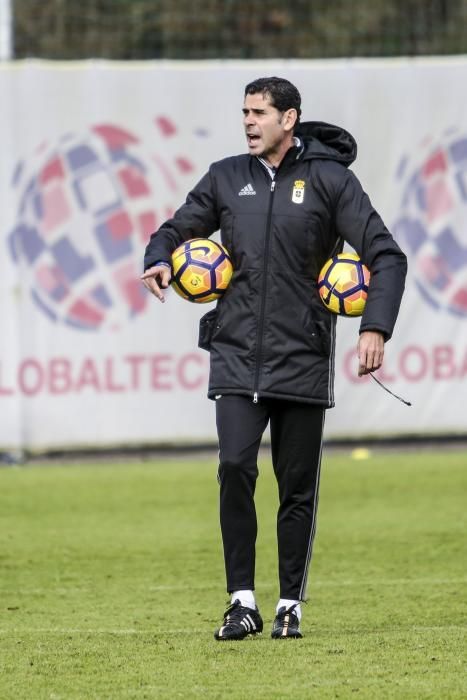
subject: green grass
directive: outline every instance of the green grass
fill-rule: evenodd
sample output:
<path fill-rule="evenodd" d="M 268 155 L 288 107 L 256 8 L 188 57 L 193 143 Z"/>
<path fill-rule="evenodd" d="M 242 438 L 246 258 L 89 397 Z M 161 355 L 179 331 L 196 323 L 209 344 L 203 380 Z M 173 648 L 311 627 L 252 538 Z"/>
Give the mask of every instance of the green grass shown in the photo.
<path fill-rule="evenodd" d="M 303 640 L 273 641 L 268 635 L 278 591 L 275 531 L 276 488 L 268 460 L 262 462 L 257 498 L 260 527 L 258 543 L 257 596 L 267 628 L 262 636 L 235 643 L 216 643 L 212 637 L 225 606 L 224 578 L 217 510 L 216 460 L 158 460 L 125 464 L 47 465 L 0 469 L 0 700 L 159 698 L 303 699 L 308 698 L 467 698 L 465 658 L 466 626 L 466 515 L 467 453 L 374 453 L 368 461 L 352 461 L 347 454 L 328 454 L 324 460 L 317 536 L 309 586 L 309 604 L 304 607 Z"/>

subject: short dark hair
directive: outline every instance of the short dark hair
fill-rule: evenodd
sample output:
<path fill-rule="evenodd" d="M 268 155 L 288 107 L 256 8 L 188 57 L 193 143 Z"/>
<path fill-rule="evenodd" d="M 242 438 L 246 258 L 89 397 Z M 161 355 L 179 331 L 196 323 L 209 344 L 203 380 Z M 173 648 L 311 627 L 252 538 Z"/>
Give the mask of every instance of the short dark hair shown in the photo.
<path fill-rule="evenodd" d="M 276 77 L 265 77 L 254 80 L 245 86 L 245 96 L 261 93 L 265 96 L 269 97 L 272 105 L 281 112 L 285 111 L 292 108 L 297 111 L 297 125 L 300 120 L 301 110 L 301 96 L 298 90 L 292 83 L 285 79 Z"/>

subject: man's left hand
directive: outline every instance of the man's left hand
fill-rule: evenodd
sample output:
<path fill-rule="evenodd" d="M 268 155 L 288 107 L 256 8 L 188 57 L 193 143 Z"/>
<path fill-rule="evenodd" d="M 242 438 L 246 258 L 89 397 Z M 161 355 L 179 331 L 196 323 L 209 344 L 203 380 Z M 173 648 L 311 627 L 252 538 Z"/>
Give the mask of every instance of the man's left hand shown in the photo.
<path fill-rule="evenodd" d="M 382 333 L 377 331 L 363 331 L 360 336 L 357 347 L 357 353 L 359 361 L 358 376 L 365 375 L 380 368 L 383 362 L 384 352 L 384 337 Z"/>

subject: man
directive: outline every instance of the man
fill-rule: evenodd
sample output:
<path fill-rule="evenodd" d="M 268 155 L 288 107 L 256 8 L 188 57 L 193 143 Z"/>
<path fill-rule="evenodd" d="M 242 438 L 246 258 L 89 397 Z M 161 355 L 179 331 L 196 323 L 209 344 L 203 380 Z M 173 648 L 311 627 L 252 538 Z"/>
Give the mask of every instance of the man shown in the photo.
<path fill-rule="evenodd" d="M 233 258 L 234 274 L 229 288 L 215 308 L 200 321 L 201 346 L 210 350 L 209 397 L 215 400 L 219 450 L 220 517 L 227 582 L 232 601 L 214 638 L 234 641 L 262 631 L 263 624 L 254 596 L 256 517 L 254 501 L 258 451 L 265 427 L 270 424 L 272 459 L 280 493 L 277 523 L 280 593 L 272 630 L 273 639 L 300 638 L 301 601 L 305 601 L 307 581 L 315 531 L 324 418 L 325 409 L 333 406 L 334 354 L 336 318 L 320 302 L 315 283 L 322 265 L 348 242 L 359 254 L 372 275 L 357 348 L 360 375 L 376 370 L 382 365 L 385 342 L 391 337 L 404 287 L 407 261 L 374 209 L 356 177 L 347 168 L 357 156 L 354 138 L 341 128 L 318 122 L 300 124 L 301 100 L 298 89 L 284 78 L 261 78 L 246 86 L 242 116 L 249 153 L 215 162 L 174 216 L 152 235 L 146 250 L 143 283 L 161 302 L 171 278 L 171 252 L 188 238 L 210 235 L 220 228 L 222 241 Z"/>

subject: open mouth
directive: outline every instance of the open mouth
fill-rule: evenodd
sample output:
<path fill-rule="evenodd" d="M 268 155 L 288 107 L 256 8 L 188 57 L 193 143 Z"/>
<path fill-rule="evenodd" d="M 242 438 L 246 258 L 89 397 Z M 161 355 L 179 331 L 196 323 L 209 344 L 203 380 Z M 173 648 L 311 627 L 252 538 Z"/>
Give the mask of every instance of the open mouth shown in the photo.
<path fill-rule="evenodd" d="M 257 135 L 251 134 L 247 134 L 247 142 L 249 147 L 251 147 L 257 145 L 260 139 L 261 138 Z"/>

